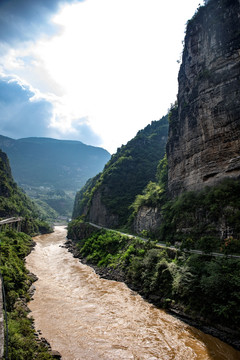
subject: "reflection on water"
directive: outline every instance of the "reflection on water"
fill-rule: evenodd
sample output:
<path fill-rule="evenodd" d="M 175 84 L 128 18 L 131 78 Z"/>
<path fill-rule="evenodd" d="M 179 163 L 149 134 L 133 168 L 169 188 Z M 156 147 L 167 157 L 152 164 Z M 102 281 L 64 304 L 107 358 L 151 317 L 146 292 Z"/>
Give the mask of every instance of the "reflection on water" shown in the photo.
<path fill-rule="evenodd" d="M 54 234 L 42 235 L 35 238 L 37 244 L 34 251 L 27 257 L 27 266 L 29 270 L 38 276 L 39 280 L 35 283 L 36 289 L 34 299 L 29 305 L 35 320 L 36 329 L 41 330 L 43 335 L 50 343 L 53 349 L 57 350 L 62 354 L 63 360 L 126 360 L 130 359 L 139 360 L 191 360 L 195 359 L 234 360 L 240 359 L 240 354 L 231 347 L 217 339 L 187 325 L 143 300 L 139 295 L 132 291 L 124 284 L 99 278 L 91 268 L 82 264 L 76 259 L 64 248 L 60 247 L 65 241 L 66 231 L 63 227 L 56 227 Z"/>

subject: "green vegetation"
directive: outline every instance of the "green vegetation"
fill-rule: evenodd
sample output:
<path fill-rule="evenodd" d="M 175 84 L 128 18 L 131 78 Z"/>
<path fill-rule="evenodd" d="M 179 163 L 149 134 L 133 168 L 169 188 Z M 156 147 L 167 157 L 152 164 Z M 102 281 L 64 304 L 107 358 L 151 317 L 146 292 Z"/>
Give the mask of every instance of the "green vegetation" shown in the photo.
<path fill-rule="evenodd" d="M 29 197 L 33 199 L 34 202 L 38 209 L 41 218 L 47 221 L 51 222 L 55 222 L 59 218 L 63 217 L 70 218 L 72 214 L 72 208 L 73 208 L 75 192 L 71 191 L 66 191 L 43 186 L 39 187 L 27 186 L 23 186 L 24 190 Z"/>
<path fill-rule="evenodd" d="M 141 193 L 149 181 L 154 181 L 156 176 L 156 171 L 159 160 L 163 158 L 165 151 L 165 147 L 167 139 L 168 129 L 168 119 L 166 115 L 160 121 L 154 121 L 145 128 L 137 133 L 136 137 L 123 146 L 114 154 L 106 165 L 102 173 L 87 183 L 85 188 L 78 194 L 76 198 L 73 216 L 75 218 L 87 213 L 87 209 L 91 206 L 91 201 L 94 194 L 98 191 L 101 195 L 101 201 L 106 207 L 110 214 L 117 215 L 119 220 L 119 226 L 125 225 L 131 212 L 130 206 L 134 200 L 136 195 Z"/>
<path fill-rule="evenodd" d="M 40 199 L 34 199 L 34 202 L 38 210 L 40 218 L 45 220 L 51 223 L 53 223 L 55 219 L 57 219 L 59 215 L 59 214 L 45 202 Z"/>
<path fill-rule="evenodd" d="M 131 222 L 138 211 L 142 206 L 155 207 L 159 207 L 163 205 L 167 200 L 166 187 L 167 189 L 167 171 L 168 167 L 167 162 L 167 158 L 166 154 L 158 164 L 157 169 L 156 180 L 158 181 L 154 182 L 150 181 L 147 185 L 142 194 L 136 196 L 135 200 L 131 206 L 134 210 L 129 220 L 130 224 Z"/>
<path fill-rule="evenodd" d="M 159 241 L 171 244 L 180 243 L 182 248 L 191 249 L 199 249 L 207 253 L 214 251 L 236 254 L 240 254 L 240 201 L 239 197 L 240 189 L 240 179 L 235 179 L 227 178 L 212 187 L 206 187 L 202 190 L 197 192 L 191 191 L 183 193 L 179 196 L 173 199 L 169 199 L 169 195 L 167 191 L 167 160 L 166 155 L 159 163 L 157 170 L 156 182 L 150 182 L 141 195 L 137 195 L 131 207 L 134 209 L 129 221 L 132 222 L 137 212 L 142 206 L 155 207 L 159 209 L 162 218 L 161 225 L 151 236 L 157 237 Z"/>
<path fill-rule="evenodd" d="M 40 343 L 37 343 L 33 327 L 33 320 L 27 316 L 28 312 L 26 306 L 26 302 L 30 300 L 28 290 L 32 282 L 31 278 L 26 269 L 24 259 L 29 252 L 32 246 L 32 241 L 31 237 L 23 233 L 18 233 L 11 230 L 0 233 L 0 272 L 2 273 L 6 295 L 8 323 L 9 337 L 8 355 L 9 360 L 30 360 L 34 359 L 43 360 L 52 359 L 44 345 Z"/>
<path fill-rule="evenodd" d="M 164 190 L 160 185 L 156 183 L 151 181 L 151 183 L 150 181 L 144 190 L 143 189 L 143 194 L 137 196 L 132 206 L 134 206 L 133 207 L 136 213 L 137 212 L 141 206 L 153 206 L 151 207 L 157 206 L 164 193 Z"/>
<path fill-rule="evenodd" d="M 124 274 L 126 281 L 148 299 L 153 300 L 157 305 L 165 307 L 176 307 L 196 318 L 202 317 L 212 323 L 224 325 L 239 331 L 240 311 L 239 305 L 240 297 L 240 284 L 239 280 L 240 266 L 240 260 L 223 257 L 214 257 L 203 255 L 192 255 L 173 250 L 156 248 L 155 244 L 149 241 L 145 242 L 138 238 L 129 238 L 113 231 L 99 230 L 86 239 L 79 240 L 78 247 L 82 256 L 86 257 L 88 261 L 100 267 L 108 267 L 108 272 L 114 269 Z M 74 227 L 77 229 L 77 222 Z"/>
<path fill-rule="evenodd" d="M 159 240 L 166 241 L 172 243 L 179 241 L 183 243 L 182 246 L 188 246 L 208 252 L 215 250 L 227 252 L 240 253 L 240 201 L 239 197 L 240 187 L 240 180 L 226 179 L 217 185 L 212 187 L 205 187 L 202 191 L 196 192 L 185 192 L 175 199 L 166 202 L 162 207 L 162 211 L 163 221 L 158 233 Z"/>
<path fill-rule="evenodd" d="M 65 191 L 57 189 L 53 190 L 48 190 L 44 195 L 42 191 L 41 190 L 41 194 L 38 190 L 38 197 L 42 202 L 47 204 L 50 209 L 54 212 L 61 216 L 71 217 L 73 205 L 74 197 L 75 193 L 70 192 L 69 196 Z"/>
<path fill-rule="evenodd" d="M 87 258 L 87 260 L 99 266 L 106 266 L 110 264 L 115 264 L 120 258 L 119 252 L 127 245 L 128 239 L 126 236 L 120 235 L 114 232 L 106 233 L 103 229 L 98 233 L 96 233 L 86 240 L 83 245 L 79 245 L 80 249 L 82 255 Z"/>
<path fill-rule="evenodd" d="M 7 155 L 0 150 L 0 217 L 5 217 L 6 215 L 9 217 L 13 216 L 20 215 L 28 217 L 32 217 L 37 216 L 37 211 L 35 207 L 33 202 L 18 188 L 12 177 Z"/>
<path fill-rule="evenodd" d="M 101 173 L 94 177 L 89 179 L 79 192 L 78 191 L 75 198 L 72 216 L 75 220 L 79 215 L 85 215 L 86 208 L 89 208 L 91 199 L 95 189 L 96 184 L 101 175 Z"/>
<path fill-rule="evenodd" d="M 27 197 L 18 187 L 12 177 L 7 155 L 0 150 L 0 217 L 6 218 L 19 216 L 23 218 L 21 225 L 22 233 L 16 232 L 10 229 L 9 225 L 5 225 L 5 231 L 0 231 L 0 271 L 3 277 L 6 296 L 6 300 L 8 316 L 9 336 L 9 360 L 30 360 L 34 359 L 45 360 L 53 358 L 48 353 L 46 347 L 37 343 L 34 335 L 33 324 L 33 320 L 27 317 L 28 313 L 26 303 L 30 298 L 28 294 L 28 290 L 31 284 L 31 279 L 25 267 L 24 260 L 25 256 L 29 253 L 33 243 L 30 236 L 39 233 L 50 233 L 52 229 L 49 224 L 39 218 L 39 212 L 34 202 Z"/>
<path fill-rule="evenodd" d="M 41 232 L 45 233 L 51 231 L 50 226 L 42 219 L 40 214 L 34 202 L 31 200 L 22 192 L 14 181 L 12 177 L 8 159 L 5 153 L 0 150 L 0 218 L 7 218 L 11 217 L 18 216 L 24 217 L 25 220 L 22 225 L 22 230 L 27 233 L 31 235 Z"/>

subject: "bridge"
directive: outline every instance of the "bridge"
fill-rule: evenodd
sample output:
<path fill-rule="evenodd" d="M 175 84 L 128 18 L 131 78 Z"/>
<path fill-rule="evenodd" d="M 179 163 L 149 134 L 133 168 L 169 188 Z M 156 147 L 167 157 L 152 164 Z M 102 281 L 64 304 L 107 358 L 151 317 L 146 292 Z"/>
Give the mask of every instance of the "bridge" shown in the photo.
<path fill-rule="evenodd" d="M 10 228 L 11 229 L 17 230 L 18 232 L 21 231 L 21 222 L 22 222 L 24 218 L 20 217 L 11 217 L 6 219 L 0 220 L 0 232 L 2 231 Z"/>

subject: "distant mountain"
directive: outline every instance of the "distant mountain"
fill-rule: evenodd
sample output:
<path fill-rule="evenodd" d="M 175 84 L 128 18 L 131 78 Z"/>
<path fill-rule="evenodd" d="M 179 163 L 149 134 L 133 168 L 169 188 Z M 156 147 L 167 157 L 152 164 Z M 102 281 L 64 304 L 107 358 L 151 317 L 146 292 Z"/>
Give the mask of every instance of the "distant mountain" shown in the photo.
<path fill-rule="evenodd" d="M 59 140 L 48 138 L 26 138 L 15 140 L 4 136 L 0 136 L 0 149 L 6 152 L 9 158 L 13 176 L 20 187 L 32 198 L 36 200 L 41 209 L 41 213 L 47 215 L 48 220 L 53 221 L 59 216 L 71 217 L 72 210 L 76 191 L 84 185 L 87 180 L 102 170 L 105 164 L 110 159 L 110 154 L 102 148 L 86 145 L 78 141 L 73 141 Z"/>
<path fill-rule="evenodd" d="M 89 180 L 83 188 L 77 193 L 74 206 L 73 218 L 83 215 L 90 221 L 106 226 L 111 227 L 121 226 L 125 224 L 131 212 L 129 208 L 138 193 L 139 195 L 148 183 L 155 180 L 157 168 L 160 159 L 162 159 L 165 153 L 165 149 L 168 133 L 168 117 L 166 116 L 160 120 L 154 121 L 142 130 L 138 132 L 136 136 L 125 145 L 118 149 L 117 153 L 112 156 L 110 160 L 106 165 L 102 173 Z"/>
<path fill-rule="evenodd" d="M 105 164 L 110 159 L 110 154 L 102 148 L 86 145 L 79 141 L 73 141 L 59 140 L 48 138 L 26 138 L 15 140 L 4 136 L 0 136 L 0 148 L 8 155 L 14 178 L 20 186 L 25 185 L 37 187 L 41 186 L 48 187 L 52 187 L 55 189 L 75 191 L 85 184 L 86 180 L 95 175 L 102 170 Z"/>

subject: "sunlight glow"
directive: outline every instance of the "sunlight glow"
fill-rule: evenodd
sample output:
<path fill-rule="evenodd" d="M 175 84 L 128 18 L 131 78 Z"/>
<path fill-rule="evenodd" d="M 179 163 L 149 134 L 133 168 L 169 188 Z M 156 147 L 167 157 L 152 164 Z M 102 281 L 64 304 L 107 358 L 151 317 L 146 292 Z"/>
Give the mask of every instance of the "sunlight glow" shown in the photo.
<path fill-rule="evenodd" d="M 41 92 L 44 97 L 53 103 L 55 109 L 49 129 L 59 128 L 58 134 L 63 137 L 74 133 L 74 124 L 84 122 L 100 137 L 102 146 L 111 152 L 135 136 L 136 132 L 152 121 L 160 118 L 166 114 L 171 103 L 176 100 L 177 88 L 177 76 L 180 65 L 177 61 L 181 58 L 182 44 L 186 22 L 194 13 L 200 0 L 189 0 L 165 2 L 157 0 L 87 0 L 66 6 L 51 20 L 62 29 L 54 36 L 38 40 L 35 44 L 30 45 L 22 57 L 17 53 L 9 55 L 11 71 L 25 78 L 30 84 Z"/>

